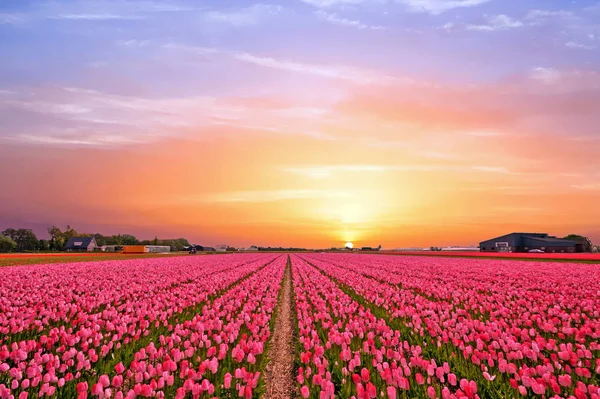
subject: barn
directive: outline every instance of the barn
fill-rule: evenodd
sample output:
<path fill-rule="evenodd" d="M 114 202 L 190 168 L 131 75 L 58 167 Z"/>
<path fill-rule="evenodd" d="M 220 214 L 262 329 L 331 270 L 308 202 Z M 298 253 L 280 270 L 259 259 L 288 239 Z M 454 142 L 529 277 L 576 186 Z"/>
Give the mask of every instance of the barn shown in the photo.
<path fill-rule="evenodd" d="M 194 245 L 193 248 L 194 248 L 199 252 L 216 252 L 216 249 L 213 247 L 198 245 Z"/>
<path fill-rule="evenodd" d="M 575 241 L 562 239 L 551 236 L 545 233 L 513 233 L 487 240 L 480 243 L 480 252 L 527 252 L 533 250 L 555 253 L 566 253 L 583 252 L 582 246 Z"/>
<path fill-rule="evenodd" d="M 98 248 L 94 237 L 71 237 L 65 246 L 65 250 L 69 252 L 75 251 L 79 252 L 83 252 L 87 251 L 89 252 L 94 251 L 94 249 Z"/>

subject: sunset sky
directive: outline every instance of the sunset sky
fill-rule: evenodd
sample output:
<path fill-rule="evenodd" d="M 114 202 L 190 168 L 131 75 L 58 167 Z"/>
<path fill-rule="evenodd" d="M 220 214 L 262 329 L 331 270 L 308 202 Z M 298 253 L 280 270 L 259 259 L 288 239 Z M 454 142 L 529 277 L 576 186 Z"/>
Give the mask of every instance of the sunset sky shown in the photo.
<path fill-rule="evenodd" d="M 387 248 L 438 245 L 467 245 L 512 231 L 537 231 L 560 235 L 579 232 L 600 243 L 600 1 L 547 0 L 265 0 L 261 3 L 243 0 L 174 1 L 53 1 L 1 0 L 0 11 L 0 228 L 28 227 L 43 236 L 46 226 L 69 224 L 83 232 L 132 233 L 140 238 L 187 238 L 198 244 L 325 246 L 342 246 L 346 242 Z"/>

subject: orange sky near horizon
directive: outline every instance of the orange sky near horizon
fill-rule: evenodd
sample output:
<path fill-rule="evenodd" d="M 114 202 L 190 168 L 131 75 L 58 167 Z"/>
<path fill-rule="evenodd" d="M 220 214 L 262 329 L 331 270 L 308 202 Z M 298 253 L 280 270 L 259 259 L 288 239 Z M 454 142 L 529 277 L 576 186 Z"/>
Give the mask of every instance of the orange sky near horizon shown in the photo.
<path fill-rule="evenodd" d="M 248 0 L 208 1 L 201 9 L 192 1 L 143 2 L 76 0 L 69 2 L 9 2 L 0 6 L 0 59 L 0 229 L 28 227 L 43 237 L 46 226 L 69 224 L 83 233 L 130 233 L 141 239 L 182 237 L 204 245 L 340 247 L 349 241 L 358 246 L 417 247 L 478 244 L 482 240 L 515 231 L 547 232 L 552 235 L 583 234 L 600 243 L 600 55 L 599 6 L 593 2 L 528 2 L 416 0 L 379 1 L 303 0 L 255 4 Z"/>
<path fill-rule="evenodd" d="M 212 244 L 326 247 L 343 245 L 346 241 L 388 248 L 436 245 L 473 245 L 482 239 L 515 230 L 547 232 L 558 235 L 578 233 L 596 236 L 600 215 L 594 211 L 600 197 L 600 187 L 589 182 L 599 155 L 586 141 L 511 133 L 498 129 L 484 134 L 474 130 L 442 133 L 427 124 L 435 124 L 435 113 L 422 118 L 421 126 L 403 127 L 377 106 L 363 116 L 343 108 L 335 113 L 346 125 L 343 129 L 323 123 L 322 132 L 337 136 L 325 139 L 299 134 L 287 134 L 222 127 L 209 129 L 210 135 L 201 132 L 185 132 L 168 140 L 110 148 L 64 148 L 12 147 L 0 161 L 0 168 L 11 172 L 2 177 L 4 187 L 12 187 L 0 195 L 10 215 L 24 221 L 91 226 L 104 233 L 133 232 L 145 237 L 177 235 Z"/>

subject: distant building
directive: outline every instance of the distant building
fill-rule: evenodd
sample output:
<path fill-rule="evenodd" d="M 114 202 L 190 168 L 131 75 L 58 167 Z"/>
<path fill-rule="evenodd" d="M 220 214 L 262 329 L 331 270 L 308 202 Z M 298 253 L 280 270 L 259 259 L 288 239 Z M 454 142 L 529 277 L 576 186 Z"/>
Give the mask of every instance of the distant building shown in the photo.
<path fill-rule="evenodd" d="M 480 247 L 480 252 L 528 252 L 533 250 L 538 251 L 557 253 L 567 253 L 584 252 L 584 246 L 573 240 L 566 240 L 551 236 L 545 233 L 512 233 L 502 236 L 481 242 Z"/>
<path fill-rule="evenodd" d="M 253 245 L 247 248 L 238 248 L 238 251 L 258 251 L 259 248 L 256 246 Z"/>
<path fill-rule="evenodd" d="M 463 252 L 473 251 L 477 251 L 481 250 L 477 247 L 464 247 L 452 246 L 450 247 L 443 247 L 442 246 L 441 251 L 452 251 Z"/>
<path fill-rule="evenodd" d="M 144 252 L 153 253 L 168 253 L 171 251 L 171 247 L 167 245 L 166 246 L 156 245 L 146 245 L 146 251 Z"/>
<path fill-rule="evenodd" d="M 134 254 L 155 253 L 166 253 L 170 252 L 170 246 L 146 245 L 127 245 L 123 247 L 122 253 L 129 254 Z"/>
<path fill-rule="evenodd" d="M 117 252 L 117 249 L 120 247 L 117 245 L 104 245 L 100 247 L 100 250 L 103 252 Z"/>
<path fill-rule="evenodd" d="M 80 252 L 90 252 L 95 250 L 98 246 L 94 237 L 73 237 L 69 239 L 66 245 L 65 250 L 71 252 L 79 251 Z"/>
<path fill-rule="evenodd" d="M 192 246 L 199 252 L 216 252 L 216 249 L 213 247 L 197 245 L 194 245 L 196 246 Z"/>
<path fill-rule="evenodd" d="M 379 245 L 379 246 L 375 248 L 371 247 L 363 247 L 359 250 L 364 251 L 377 251 L 381 250 L 381 245 Z"/>

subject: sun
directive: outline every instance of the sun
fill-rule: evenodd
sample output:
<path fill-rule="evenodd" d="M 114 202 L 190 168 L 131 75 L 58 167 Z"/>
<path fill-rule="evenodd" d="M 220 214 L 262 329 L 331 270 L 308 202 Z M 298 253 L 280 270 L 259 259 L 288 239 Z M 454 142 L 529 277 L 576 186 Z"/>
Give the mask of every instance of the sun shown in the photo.
<path fill-rule="evenodd" d="M 345 244 L 345 248 L 353 249 L 351 248 L 353 248 L 353 244 L 352 242 L 348 242 Z"/>

